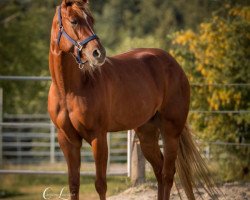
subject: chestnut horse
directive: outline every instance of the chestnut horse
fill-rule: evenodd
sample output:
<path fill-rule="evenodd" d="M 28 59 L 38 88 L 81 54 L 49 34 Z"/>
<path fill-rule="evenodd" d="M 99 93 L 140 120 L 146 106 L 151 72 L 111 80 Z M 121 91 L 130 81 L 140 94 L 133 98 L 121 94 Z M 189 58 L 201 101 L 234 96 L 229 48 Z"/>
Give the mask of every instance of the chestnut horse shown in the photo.
<path fill-rule="evenodd" d="M 213 195 L 212 183 L 207 176 L 206 167 L 192 141 L 186 122 L 189 109 L 190 89 L 188 80 L 179 64 L 167 53 L 159 49 L 137 49 L 112 57 L 106 57 L 105 51 L 93 29 L 93 19 L 87 5 L 87 0 L 63 0 L 61 5 L 57 9 L 52 25 L 49 59 L 49 66 L 52 79 L 48 100 L 48 108 L 51 118 L 58 130 L 58 140 L 67 162 L 68 168 L 69 187 L 72 199 L 79 199 L 80 173 L 80 152 L 83 138 L 91 145 L 96 167 L 96 177 L 95 186 L 101 200 L 106 199 L 106 169 L 108 154 L 107 141 L 106 137 L 108 132 L 134 129 L 139 138 L 143 154 L 152 165 L 158 184 L 158 200 L 169 200 L 176 167 L 188 199 L 195 199 L 192 188 L 195 184 L 192 176 L 194 172 L 200 181 L 205 184 L 209 194 Z M 158 144 L 159 135 L 162 137 L 164 146 L 163 155 Z"/>

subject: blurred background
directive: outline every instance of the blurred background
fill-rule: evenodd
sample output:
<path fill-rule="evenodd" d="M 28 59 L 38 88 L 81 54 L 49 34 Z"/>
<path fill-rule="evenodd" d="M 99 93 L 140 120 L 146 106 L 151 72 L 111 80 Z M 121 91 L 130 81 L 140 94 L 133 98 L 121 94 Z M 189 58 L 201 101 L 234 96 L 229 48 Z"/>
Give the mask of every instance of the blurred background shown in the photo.
<path fill-rule="evenodd" d="M 250 37 L 250 2 L 246 0 L 140 0 L 90 0 L 89 4 L 95 19 L 95 30 L 107 51 L 108 57 L 138 47 L 154 47 L 163 49 L 171 53 L 183 67 L 191 83 L 191 101 L 190 112 L 188 120 L 200 145 L 201 153 L 207 158 L 211 171 L 218 182 L 250 181 L 249 169 L 250 165 Z M 0 174 L 0 198 L 19 199 L 41 199 L 42 190 L 51 185 L 58 189 L 68 185 L 66 175 L 56 175 L 56 171 L 62 172 L 66 171 L 66 164 L 56 140 L 56 131 L 47 114 L 47 94 L 50 83 L 48 65 L 48 58 L 51 22 L 57 5 L 62 2 L 58 0 L 0 0 L 0 169 L 4 172 Z M 109 178 L 109 195 L 116 193 L 130 186 L 130 181 L 126 176 L 127 172 L 128 152 L 127 148 L 128 140 L 126 133 L 109 134 L 109 146 L 110 150 L 109 173 L 117 175 Z M 93 173 L 93 160 L 91 152 L 88 146 L 84 143 L 83 148 L 84 157 L 82 169 L 86 174 Z M 89 195 L 87 199 L 97 199 L 94 189 L 92 175 L 82 179 L 81 192 Z M 146 179 L 154 182 L 152 171 L 148 165 Z M 40 175 L 46 170 L 55 175 Z M 19 174 L 11 174 L 10 169 L 16 172 L 20 170 Z M 41 79 L 31 78 L 30 76 L 45 77 Z M 40 170 L 40 174 L 32 172 Z M 20 172 L 26 169 L 26 173 Z M 31 173 L 27 175 L 29 169 Z"/>

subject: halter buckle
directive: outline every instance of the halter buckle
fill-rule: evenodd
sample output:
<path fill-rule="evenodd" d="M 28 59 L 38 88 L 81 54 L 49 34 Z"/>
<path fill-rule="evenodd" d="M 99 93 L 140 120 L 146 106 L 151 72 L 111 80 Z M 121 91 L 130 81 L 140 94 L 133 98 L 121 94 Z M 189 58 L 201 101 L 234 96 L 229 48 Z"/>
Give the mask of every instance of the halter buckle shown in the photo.
<path fill-rule="evenodd" d="M 78 41 L 76 46 L 79 51 L 80 51 L 84 48 L 83 47 Z"/>

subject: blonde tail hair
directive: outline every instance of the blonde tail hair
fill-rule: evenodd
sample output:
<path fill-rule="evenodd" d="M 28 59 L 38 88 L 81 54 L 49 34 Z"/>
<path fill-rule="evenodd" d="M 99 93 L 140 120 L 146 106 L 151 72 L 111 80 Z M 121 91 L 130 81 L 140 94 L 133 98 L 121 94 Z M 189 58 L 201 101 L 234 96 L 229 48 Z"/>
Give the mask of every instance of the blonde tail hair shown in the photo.
<path fill-rule="evenodd" d="M 218 195 L 219 191 L 210 175 L 209 176 L 209 171 L 206 164 L 204 160 L 201 156 L 198 150 L 194 141 L 193 141 L 191 132 L 187 123 L 184 128 L 180 137 L 178 155 L 177 153 L 176 167 L 177 173 L 180 179 L 180 182 L 189 200 L 196 200 L 193 191 L 193 186 L 197 191 L 200 185 L 208 194 L 212 199 L 218 199 L 217 195 Z"/>

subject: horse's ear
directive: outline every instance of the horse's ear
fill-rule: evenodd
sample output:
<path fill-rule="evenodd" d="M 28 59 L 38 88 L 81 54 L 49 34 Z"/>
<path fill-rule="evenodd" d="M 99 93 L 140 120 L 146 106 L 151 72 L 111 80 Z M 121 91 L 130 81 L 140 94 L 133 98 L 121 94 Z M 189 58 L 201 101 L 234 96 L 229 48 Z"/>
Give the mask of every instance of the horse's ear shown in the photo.
<path fill-rule="evenodd" d="M 67 6 L 71 6 L 74 2 L 74 0 L 63 0 L 62 3 Z"/>
<path fill-rule="evenodd" d="M 63 0 L 62 3 L 69 4 L 71 4 L 75 2 L 74 0 Z M 81 0 L 84 2 L 82 3 L 87 3 L 88 5 L 89 1 L 90 0 Z M 76 0 L 76 2 L 77 2 L 77 1 Z M 78 2 L 79 2 L 79 1 L 78 0 Z"/>

